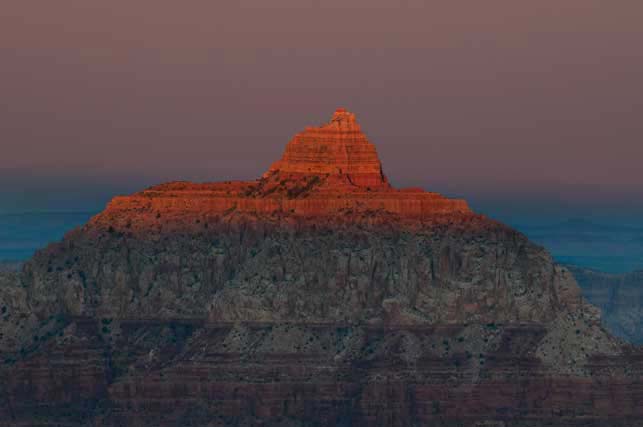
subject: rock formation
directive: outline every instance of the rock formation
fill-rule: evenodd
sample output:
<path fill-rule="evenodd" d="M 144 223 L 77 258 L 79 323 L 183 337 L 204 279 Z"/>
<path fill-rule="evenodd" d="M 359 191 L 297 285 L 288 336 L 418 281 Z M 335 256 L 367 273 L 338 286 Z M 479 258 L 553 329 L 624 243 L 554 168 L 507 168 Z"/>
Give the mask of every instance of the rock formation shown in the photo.
<path fill-rule="evenodd" d="M 352 114 L 338 108 L 329 124 L 319 127 L 309 127 L 290 141 L 281 160 L 274 163 L 258 181 L 198 184 L 177 182 L 156 186 L 131 196 L 115 197 L 104 212 L 91 222 L 95 225 L 100 223 L 123 227 L 122 221 L 136 221 L 132 228 L 136 231 L 155 229 L 168 223 L 168 217 L 184 224 L 172 224 L 181 228 L 199 228 L 189 226 L 193 219 L 207 221 L 230 213 L 272 217 L 285 215 L 293 218 L 318 217 L 365 214 L 380 212 L 416 220 L 440 214 L 471 214 L 465 201 L 451 199 L 415 188 L 396 190 L 391 187 L 384 174 L 375 148 L 361 131 Z"/>
<path fill-rule="evenodd" d="M 375 149 L 365 138 L 351 113 L 339 109 L 329 124 L 304 130 L 289 143 L 283 156 L 257 181 L 202 184 L 178 182 L 157 186 L 130 196 L 115 198 L 104 211 L 60 241 L 38 252 L 18 274 L 5 274 L 0 288 L 1 324 L 0 425 L 37 425 L 360 426 L 536 426 L 540 425 L 635 426 L 643 418 L 642 352 L 610 336 L 601 325 L 599 310 L 584 301 L 571 273 L 553 263 L 549 254 L 516 231 L 471 211 L 464 202 L 416 189 L 396 190 L 387 182 Z"/>
<path fill-rule="evenodd" d="M 320 127 L 309 127 L 303 132 L 297 134 L 287 146 L 282 159 L 274 164 L 264 176 L 265 179 L 276 173 L 284 178 L 302 177 L 314 175 L 321 176 L 330 176 L 335 186 L 339 183 L 352 187 L 368 187 L 378 190 L 387 190 L 392 189 L 385 177 L 375 148 L 361 131 L 354 114 L 342 109 L 338 109 L 328 124 Z"/>

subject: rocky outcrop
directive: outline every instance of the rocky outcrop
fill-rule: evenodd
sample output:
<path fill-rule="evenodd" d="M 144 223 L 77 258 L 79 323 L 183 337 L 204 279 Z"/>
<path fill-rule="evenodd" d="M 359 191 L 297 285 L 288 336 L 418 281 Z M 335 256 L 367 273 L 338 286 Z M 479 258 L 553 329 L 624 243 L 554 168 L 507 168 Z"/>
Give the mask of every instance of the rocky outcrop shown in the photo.
<path fill-rule="evenodd" d="M 113 198 L 104 213 L 93 219 L 92 224 L 116 227 L 128 226 L 136 230 L 153 230 L 168 224 L 168 219 L 183 222 L 179 228 L 185 229 L 195 222 L 216 222 L 218 218 L 233 213 L 263 216 L 314 217 L 334 217 L 349 214 L 382 212 L 416 220 L 439 214 L 471 214 L 465 200 L 450 199 L 438 194 L 415 188 L 397 190 L 391 187 L 384 174 L 375 148 L 361 131 L 353 114 L 340 108 L 335 113 L 330 123 L 320 127 L 309 127 L 290 141 L 281 160 L 274 163 L 261 179 L 255 181 L 196 184 L 185 182 L 177 182 L 156 186 L 133 195 Z"/>
<path fill-rule="evenodd" d="M 338 109 L 328 124 L 320 127 L 308 127 L 305 131 L 298 134 L 290 141 L 281 160 L 274 163 L 264 177 L 269 177 L 274 174 L 278 174 L 283 177 L 328 176 L 337 184 L 353 187 L 366 187 L 376 190 L 389 190 L 390 186 L 384 174 L 375 148 L 361 131 L 354 114 L 342 109 Z"/>
<path fill-rule="evenodd" d="M 13 322 L 2 323 L 2 351 L 0 425 L 236 425 L 477 426 L 592 425 L 635 426 L 643 415 L 642 359 L 640 351 L 610 336 L 601 325 L 599 310 L 584 301 L 571 273 L 555 265 L 546 251 L 512 229 L 469 210 L 466 203 L 419 190 L 396 190 L 387 183 L 374 149 L 363 136 L 351 114 L 339 109 L 329 125 L 304 131 L 290 143 L 283 157 L 259 181 L 210 184 L 170 183 L 111 201 L 107 209 L 60 242 L 41 250 L 0 288 L 0 298 Z"/>
<path fill-rule="evenodd" d="M 602 310 L 604 323 L 609 330 L 617 336 L 622 337 L 633 343 L 643 344 L 643 270 L 626 274 L 609 274 L 573 266 L 568 266 L 574 275 L 584 294 L 587 299 Z"/>

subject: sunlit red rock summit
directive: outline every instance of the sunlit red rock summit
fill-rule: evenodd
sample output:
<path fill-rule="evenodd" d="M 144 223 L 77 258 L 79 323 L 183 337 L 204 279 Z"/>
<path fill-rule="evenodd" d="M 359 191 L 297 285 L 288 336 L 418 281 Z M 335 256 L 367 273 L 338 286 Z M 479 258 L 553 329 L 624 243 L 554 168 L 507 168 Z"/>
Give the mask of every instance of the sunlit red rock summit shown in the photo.
<path fill-rule="evenodd" d="M 344 185 L 350 187 L 366 187 L 376 191 L 384 191 L 391 188 L 382 170 L 382 166 L 375 148 L 362 132 L 354 114 L 340 108 L 333 115 L 329 123 L 320 127 L 307 127 L 305 131 L 298 134 L 290 141 L 281 160 L 273 164 L 263 178 L 269 178 L 275 175 L 292 179 L 301 179 L 313 175 L 326 176 L 329 184 L 338 187 Z"/>
<path fill-rule="evenodd" d="M 389 185 L 375 147 L 361 130 L 354 114 L 341 108 L 335 111 L 329 123 L 316 127 L 307 127 L 289 142 L 281 159 L 273 163 L 260 179 L 253 181 L 231 181 L 216 183 L 173 182 L 156 186 L 130 196 L 114 198 L 106 210 L 94 222 L 114 224 L 126 218 L 143 227 L 158 223 L 162 216 L 187 219 L 194 217 L 204 218 L 229 214 L 284 215 L 301 217 L 328 216 L 343 213 L 347 215 L 381 213 L 391 214 L 399 218 L 420 218 L 440 214 L 472 214 L 465 200 L 449 199 L 439 194 L 416 188 L 396 189 Z"/>

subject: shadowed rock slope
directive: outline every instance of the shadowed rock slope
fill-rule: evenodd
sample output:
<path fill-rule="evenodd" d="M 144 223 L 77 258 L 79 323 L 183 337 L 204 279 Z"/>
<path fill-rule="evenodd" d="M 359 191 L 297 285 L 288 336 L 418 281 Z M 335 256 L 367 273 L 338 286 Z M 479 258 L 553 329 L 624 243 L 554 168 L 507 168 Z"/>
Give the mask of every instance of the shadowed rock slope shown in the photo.
<path fill-rule="evenodd" d="M 643 415 L 642 352 L 610 336 L 601 325 L 599 310 L 584 300 L 570 272 L 554 264 L 548 254 L 516 231 L 471 211 L 464 202 L 416 189 L 398 190 L 389 185 L 374 148 L 360 130 L 352 113 L 339 109 L 328 124 L 301 132 L 288 144 L 284 156 L 257 181 L 207 184 L 169 183 L 129 196 L 115 198 L 101 214 L 35 255 L 19 273 L 3 275 L 0 286 L 2 367 L 0 371 L 0 425 L 360 426 L 538 426 L 542 425 L 599 426 L 638 426 Z"/>

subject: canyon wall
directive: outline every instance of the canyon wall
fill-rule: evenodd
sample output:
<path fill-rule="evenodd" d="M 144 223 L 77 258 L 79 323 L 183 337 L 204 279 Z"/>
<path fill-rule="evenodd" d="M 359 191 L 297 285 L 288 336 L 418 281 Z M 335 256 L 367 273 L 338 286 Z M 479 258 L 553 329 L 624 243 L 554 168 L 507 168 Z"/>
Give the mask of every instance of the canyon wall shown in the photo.
<path fill-rule="evenodd" d="M 340 108 L 327 125 L 305 130 L 290 142 L 283 157 L 256 181 L 195 184 L 182 181 L 159 185 L 130 196 L 117 197 L 102 212 L 61 240 L 37 252 L 18 273 L 0 274 L 0 426 L 445 426 L 640 426 L 643 415 L 643 352 L 609 334 L 601 323 L 600 310 L 583 298 L 571 272 L 555 264 L 549 254 L 513 229 L 469 210 L 465 202 L 417 189 L 396 190 L 387 181 L 373 145 L 364 137 L 352 114 Z"/>

